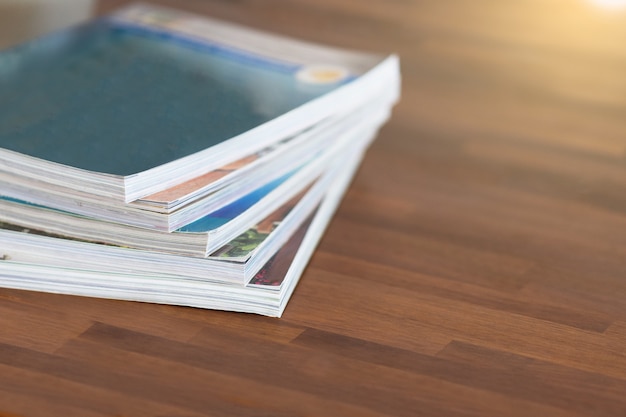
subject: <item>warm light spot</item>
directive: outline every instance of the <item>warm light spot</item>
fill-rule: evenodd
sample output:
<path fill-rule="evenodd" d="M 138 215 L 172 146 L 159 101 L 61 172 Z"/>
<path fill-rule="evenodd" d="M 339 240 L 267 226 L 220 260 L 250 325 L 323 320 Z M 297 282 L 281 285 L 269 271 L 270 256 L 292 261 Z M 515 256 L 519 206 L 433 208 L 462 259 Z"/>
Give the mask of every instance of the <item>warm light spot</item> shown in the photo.
<path fill-rule="evenodd" d="M 626 0 L 591 0 L 591 1 L 600 6 L 606 8 L 616 9 L 621 8 L 625 8 L 626 6 Z"/>
<path fill-rule="evenodd" d="M 335 83 L 343 80 L 348 77 L 349 74 L 346 68 L 336 66 L 324 65 L 314 65 L 310 66 L 307 66 L 298 71 L 296 75 L 297 79 L 306 83 L 321 84 Z"/>

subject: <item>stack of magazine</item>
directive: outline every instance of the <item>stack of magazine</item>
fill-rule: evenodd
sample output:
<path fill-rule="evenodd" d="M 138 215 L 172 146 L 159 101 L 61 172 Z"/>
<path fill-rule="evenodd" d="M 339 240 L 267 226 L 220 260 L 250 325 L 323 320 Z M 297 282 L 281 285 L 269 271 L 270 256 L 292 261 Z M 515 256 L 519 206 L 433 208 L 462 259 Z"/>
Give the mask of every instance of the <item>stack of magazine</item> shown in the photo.
<path fill-rule="evenodd" d="M 359 166 L 362 157 L 399 96 L 398 58 L 336 49 L 264 33 L 204 17 L 149 5 L 136 5 L 73 28 L 57 32 L 0 52 L 0 287 L 238 311 L 280 316 L 321 236 Z"/>

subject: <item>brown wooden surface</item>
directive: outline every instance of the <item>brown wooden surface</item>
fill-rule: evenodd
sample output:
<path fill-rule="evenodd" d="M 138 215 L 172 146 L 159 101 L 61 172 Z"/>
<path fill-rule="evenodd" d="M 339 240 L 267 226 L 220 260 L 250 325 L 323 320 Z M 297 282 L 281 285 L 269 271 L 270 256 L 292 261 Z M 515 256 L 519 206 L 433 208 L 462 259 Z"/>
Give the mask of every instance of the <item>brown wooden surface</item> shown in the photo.
<path fill-rule="evenodd" d="M 404 84 L 402 101 L 367 156 L 358 175 L 304 275 L 282 319 L 177 307 L 0 290 L 0 416 L 149 416 L 172 417 L 219 416 L 626 416 L 626 48 L 626 12 L 601 10 L 582 0 L 372 0 L 228 1 L 174 0 L 161 3 L 315 41 L 383 52 L 395 51 L 401 55 Z M 125 1 L 103 1 L 98 10 L 107 11 Z"/>

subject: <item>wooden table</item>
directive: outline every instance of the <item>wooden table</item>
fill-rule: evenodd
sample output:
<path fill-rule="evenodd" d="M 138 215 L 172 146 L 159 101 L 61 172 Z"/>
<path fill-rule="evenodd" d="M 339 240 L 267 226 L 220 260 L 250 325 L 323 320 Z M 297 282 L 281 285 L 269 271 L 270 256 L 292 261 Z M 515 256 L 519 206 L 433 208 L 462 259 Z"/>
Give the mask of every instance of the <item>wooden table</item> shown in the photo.
<path fill-rule="evenodd" d="M 626 416 L 626 11 L 607 11 L 582 0 L 423 0 L 387 1 L 326 0 L 170 1 L 161 3 L 305 39 L 347 47 L 400 54 L 403 70 L 403 99 L 369 153 L 301 281 L 282 319 L 187 308 L 4 290 L 0 294 L 0 416 L 157 416 L 162 417 L 231 416 Z M 110 10 L 126 1 L 101 1 L 98 12 Z"/>

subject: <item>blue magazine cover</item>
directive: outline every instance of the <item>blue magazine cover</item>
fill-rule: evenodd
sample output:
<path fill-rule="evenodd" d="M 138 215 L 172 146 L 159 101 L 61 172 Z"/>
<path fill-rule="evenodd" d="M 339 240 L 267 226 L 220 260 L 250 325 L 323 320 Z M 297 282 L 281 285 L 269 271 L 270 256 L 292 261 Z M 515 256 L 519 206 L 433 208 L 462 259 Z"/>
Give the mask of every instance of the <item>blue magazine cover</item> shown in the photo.
<path fill-rule="evenodd" d="M 335 88 L 337 83 L 320 84 L 304 83 L 295 76 L 301 65 L 269 59 L 217 44 L 199 40 L 155 26 L 138 25 L 108 17 L 53 34 L 0 53 L 0 146 L 9 150 L 81 169 L 123 176 L 147 170 L 218 144 L 277 117 L 298 106 Z"/>
<path fill-rule="evenodd" d="M 46 184 L 64 189 L 64 193 L 78 200 L 93 198 L 125 204 L 179 185 L 312 128 L 334 117 L 347 115 L 365 103 L 380 100 L 385 96 L 397 97 L 399 90 L 399 69 L 397 56 L 386 57 L 332 48 L 270 34 L 204 17 L 159 7 L 138 5 L 69 29 L 63 30 L 0 52 L 0 161 L 4 173 L 32 186 Z M 0 182 L 0 192 L 10 196 L 12 191 Z M 43 202 L 52 206 L 52 197 Z"/>

